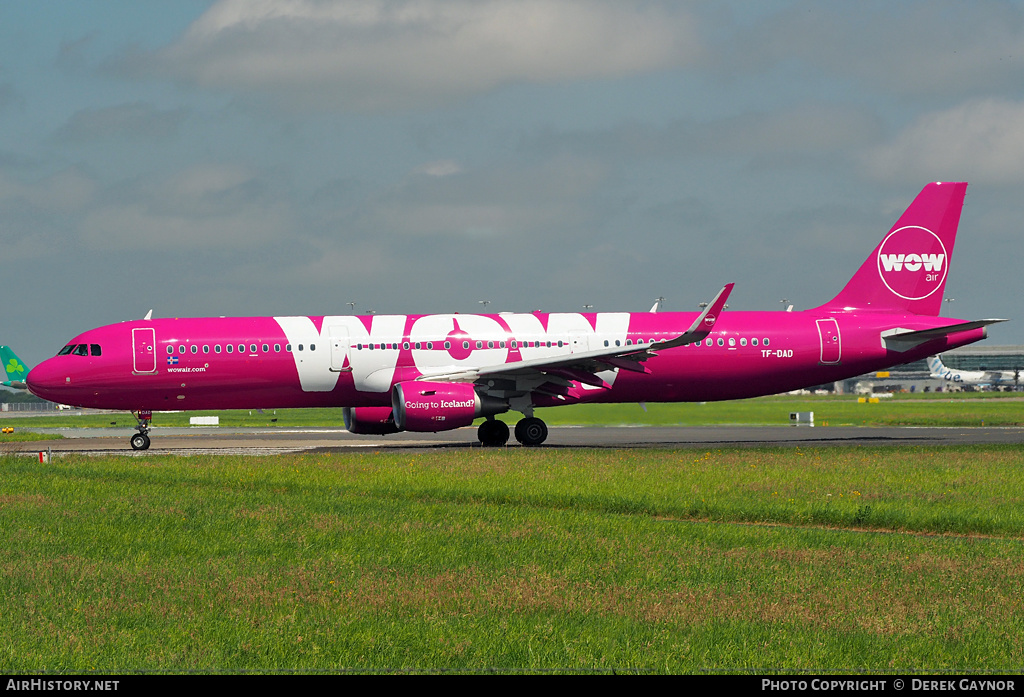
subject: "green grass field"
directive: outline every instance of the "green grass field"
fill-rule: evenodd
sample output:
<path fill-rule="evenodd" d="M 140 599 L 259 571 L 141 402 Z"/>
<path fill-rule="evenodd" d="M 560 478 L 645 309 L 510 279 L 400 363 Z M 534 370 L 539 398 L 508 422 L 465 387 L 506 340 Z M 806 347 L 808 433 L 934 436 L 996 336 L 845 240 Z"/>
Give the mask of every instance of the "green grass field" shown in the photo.
<path fill-rule="evenodd" d="M 48 466 L 28 457 L 0 457 L 0 636 L 0 673 L 55 672 L 419 671 L 834 672 L 1018 672 L 1024 663 L 1024 500 L 1024 449 L 1018 447 L 894 448 L 611 451 L 526 449 L 251 457 L 59 458 Z"/>

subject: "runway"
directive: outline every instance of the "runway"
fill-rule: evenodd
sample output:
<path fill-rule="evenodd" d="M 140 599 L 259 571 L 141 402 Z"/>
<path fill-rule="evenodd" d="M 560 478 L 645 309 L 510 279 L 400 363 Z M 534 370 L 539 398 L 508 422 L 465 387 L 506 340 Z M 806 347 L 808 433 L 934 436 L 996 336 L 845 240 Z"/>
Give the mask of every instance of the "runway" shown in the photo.
<path fill-rule="evenodd" d="M 151 428 L 152 447 L 146 451 L 132 451 L 128 442 L 133 429 L 33 429 L 37 432 L 62 434 L 64 439 L 2 443 L 0 452 L 35 453 L 48 450 L 53 454 L 70 453 L 110 454 L 137 456 L 209 454 L 237 454 L 260 455 L 306 452 L 341 452 L 362 449 L 464 449 L 480 447 L 474 427 L 434 434 L 402 433 L 385 436 L 358 436 L 339 429 L 260 429 L 193 427 L 191 428 Z M 705 427 L 550 427 L 548 440 L 541 448 L 702 448 L 778 446 L 783 447 L 838 447 L 892 445 L 1024 444 L 1024 427 L 975 428 L 957 427 L 908 427 L 710 426 Z M 522 447 L 512 439 L 505 448 Z"/>

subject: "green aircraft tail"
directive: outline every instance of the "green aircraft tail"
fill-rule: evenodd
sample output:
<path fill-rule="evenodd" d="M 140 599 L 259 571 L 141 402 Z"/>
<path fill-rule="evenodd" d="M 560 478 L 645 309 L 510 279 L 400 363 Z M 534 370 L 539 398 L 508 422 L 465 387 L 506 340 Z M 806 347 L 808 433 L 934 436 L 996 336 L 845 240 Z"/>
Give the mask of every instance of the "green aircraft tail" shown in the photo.
<path fill-rule="evenodd" d="M 25 379 L 29 371 L 26 365 L 18 357 L 9 346 L 4 345 L 0 345 L 0 361 L 3 365 L 7 380 L 1 383 L 5 386 L 21 389 L 26 389 Z"/>

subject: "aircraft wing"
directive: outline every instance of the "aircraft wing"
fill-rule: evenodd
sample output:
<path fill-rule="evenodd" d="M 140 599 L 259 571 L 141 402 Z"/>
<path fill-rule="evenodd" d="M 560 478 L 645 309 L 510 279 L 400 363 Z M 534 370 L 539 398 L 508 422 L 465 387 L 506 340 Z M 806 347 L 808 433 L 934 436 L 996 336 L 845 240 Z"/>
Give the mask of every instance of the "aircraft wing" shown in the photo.
<path fill-rule="evenodd" d="M 618 368 L 635 372 L 650 372 L 642 363 L 662 350 L 684 345 L 702 340 L 712 331 L 734 285 L 729 282 L 715 297 L 685 332 L 671 339 L 640 346 L 614 346 L 591 351 L 533 359 L 446 373 L 425 374 L 419 379 L 442 382 L 472 382 L 487 378 L 496 379 L 537 378 L 544 382 L 548 381 L 566 388 L 574 381 L 598 387 L 609 387 L 596 373 Z"/>
<path fill-rule="evenodd" d="M 924 330 L 911 330 L 898 328 L 882 332 L 881 339 L 884 348 L 901 352 L 909 350 L 929 341 L 961 332 L 981 328 L 996 323 L 1009 321 L 1005 319 L 984 319 Z"/>

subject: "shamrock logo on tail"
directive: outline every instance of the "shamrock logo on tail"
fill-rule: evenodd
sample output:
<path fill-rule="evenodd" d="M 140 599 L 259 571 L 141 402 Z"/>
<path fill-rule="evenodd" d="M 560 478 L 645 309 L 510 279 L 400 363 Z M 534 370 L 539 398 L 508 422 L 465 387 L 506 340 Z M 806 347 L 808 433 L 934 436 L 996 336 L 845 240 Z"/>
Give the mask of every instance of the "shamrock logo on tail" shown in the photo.
<path fill-rule="evenodd" d="M 8 363 L 5 367 L 6 372 L 10 375 L 22 375 L 25 371 L 25 366 L 20 364 L 17 359 L 11 358 Z"/>

